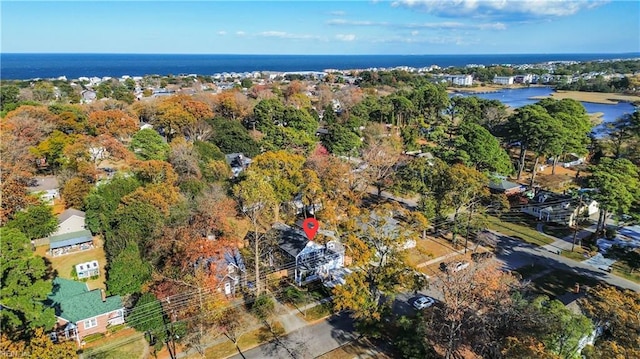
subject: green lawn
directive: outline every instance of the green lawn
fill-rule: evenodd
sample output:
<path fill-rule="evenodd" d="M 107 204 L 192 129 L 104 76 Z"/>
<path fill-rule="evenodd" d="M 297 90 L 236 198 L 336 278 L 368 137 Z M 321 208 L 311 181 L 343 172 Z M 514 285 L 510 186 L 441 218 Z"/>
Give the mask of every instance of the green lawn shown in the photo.
<path fill-rule="evenodd" d="M 636 283 L 640 283 L 640 272 L 637 271 L 631 274 L 629 268 L 625 263 L 620 261 L 616 261 L 612 266 L 612 270 L 613 274 L 619 276 Z"/>
<path fill-rule="evenodd" d="M 499 232 L 508 236 L 522 240 L 529 243 L 541 246 L 553 243 L 553 239 L 540 233 L 535 229 L 517 222 L 509 222 L 503 221 L 496 217 L 488 216 L 486 218 L 489 229 Z"/>
<path fill-rule="evenodd" d="M 101 288 L 106 289 L 105 284 L 106 279 L 105 274 L 106 258 L 101 239 L 95 236 L 94 241 L 95 248 L 88 250 L 75 252 L 60 256 L 49 256 L 47 252 L 48 246 L 44 246 L 36 247 L 36 254 L 45 257 L 51 264 L 53 270 L 56 271 L 59 277 L 67 279 L 73 279 L 71 273 L 75 265 L 93 260 L 97 260 L 100 266 L 100 276 L 96 279 L 85 280 L 90 290 Z"/>
<path fill-rule="evenodd" d="M 575 287 L 576 283 L 581 286 L 585 285 L 592 287 L 602 283 L 596 279 L 575 274 L 576 273 L 555 269 L 554 270 L 533 280 L 532 283 L 535 291 L 548 296 L 553 299 L 572 291 Z"/>
<path fill-rule="evenodd" d="M 298 314 L 301 318 L 308 322 L 312 322 L 322 318 L 324 318 L 332 314 L 333 314 L 333 306 L 331 302 L 320 304 L 308 309 L 303 312 L 305 314 Z"/>

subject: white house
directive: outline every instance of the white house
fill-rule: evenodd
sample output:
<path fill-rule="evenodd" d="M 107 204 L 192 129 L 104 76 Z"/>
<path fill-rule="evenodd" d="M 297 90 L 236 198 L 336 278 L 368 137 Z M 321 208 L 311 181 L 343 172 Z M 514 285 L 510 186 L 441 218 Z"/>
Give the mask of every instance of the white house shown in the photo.
<path fill-rule="evenodd" d="M 494 76 L 493 83 L 503 85 L 512 85 L 514 82 L 514 77 L 512 76 L 496 76 L 498 75 Z"/>
<path fill-rule="evenodd" d="M 591 215 L 597 213 L 599 210 L 598 202 L 594 200 L 589 200 L 581 201 L 568 195 L 564 195 L 545 191 L 541 191 L 525 204 L 521 209 L 522 212 L 535 217 L 540 221 L 551 222 L 572 226 L 576 224 L 576 220 L 583 214 Z"/>
<path fill-rule="evenodd" d="M 79 279 L 85 278 L 89 278 L 93 276 L 98 276 L 100 273 L 100 268 L 97 260 L 87 262 L 78 264 L 75 267 L 77 275 Z"/>
<path fill-rule="evenodd" d="M 278 247 L 283 254 L 295 263 L 293 270 L 293 276 L 296 284 L 301 285 L 317 280 L 326 281 L 331 281 L 334 277 L 333 273 L 340 270 L 344 267 L 344 258 L 345 250 L 343 245 L 337 240 L 330 240 L 324 245 L 314 241 L 309 240 L 301 229 L 296 227 L 291 227 L 281 223 L 277 223 L 274 227 L 277 234 L 278 242 Z M 327 232 L 320 232 L 329 236 L 331 234 Z"/>
<path fill-rule="evenodd" d="M 453 85 L 464 86 L 472 86 L 473 84 L 473 76 L 471 75 L 449 75 L 444 77 L 444 78 L 447 82 L 451 82 Z"/>

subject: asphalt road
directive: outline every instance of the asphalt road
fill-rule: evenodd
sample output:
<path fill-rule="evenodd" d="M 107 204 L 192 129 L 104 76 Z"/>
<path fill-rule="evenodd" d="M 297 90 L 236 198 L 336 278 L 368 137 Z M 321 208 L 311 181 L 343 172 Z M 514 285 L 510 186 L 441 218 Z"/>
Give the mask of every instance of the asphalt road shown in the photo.
<path fill-rule="evenodd" d="M 615 286 L 640 292 L 640 285 L 634 282 L 625 279 L 588 265 L 561 256 L 541 247 L 534 246 L 495 232 L 498 242 L 498 246 L 504 251 L 496 257 L 503 265 L 503 269 L 513 270 L 526 265 L 537 264 L 568 271 L 600 280 Z"/>
<path fill-rule="evenodd" d="M 282 337 L 279 341 L 273 341 L 255 348 L 244 353 L 244 358 L 250 359 L 269 358 L 290 358 L 299 359 L 314 358 L 341 346 L 357 337 L 352 321 L 346 313 L 340 313 L 327 320 L 302 328 Z M 495 232 L 498 246 L 503 250 L 496 258 L 506 270 L 512 270 L 534 263 L 595 278 L 615 286 L 640 292 L 640 285 L 609 273 L 555 254 L 541 247 L 537 247 Z M 438 300 L 442 300 L 436 292 L 426 289 L 417 293 L 401 293 L 395 299 L 393 305 L 393 312 L 397 315 L 413 315 L 416 311 L 411 304 L 419 294 L 430 296 Z M 241 355 L 235 355 L 233 359 L 243 359 Z"/>
<path fill-rule="evenodd" d="M 272 341 L 245 352 L 243 354 L 245 359 L 281 358 L 285 359 L 290 358 L 301 359 L 314 358 L 341 346 L 350 341 L 357 338 L 353 324 L 353 320 L 345 313 L 340 313 L 320 322 L 313 324 L 292 332 L 282 337 L 277 341 Z M 239 354 L 232 357 L 234 359 L 242 359 L 243 357 Z"/>

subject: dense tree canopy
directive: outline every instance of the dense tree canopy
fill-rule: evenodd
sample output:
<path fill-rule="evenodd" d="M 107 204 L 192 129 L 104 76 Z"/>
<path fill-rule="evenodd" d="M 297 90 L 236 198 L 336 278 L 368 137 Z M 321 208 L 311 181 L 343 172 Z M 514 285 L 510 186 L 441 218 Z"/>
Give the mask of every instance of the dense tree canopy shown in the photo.
<path fill-rule="evenodd" d="M 43 303 L 47 296 L 52 290 L 52 284 L 50 280 L 48 269 L 43 258 L 33 254 L 30 241 L 23 233 L 16 229 L 0 227 L 0 258 L 2 265 L 0 276 L 0 305 L 4 308 L 0 311 L 1 327 L 3 331 L 10 330 L 14 331 L 40 327 L 51 328 L 55 322 L 55 318 L 53 308 L 46 308 Z"/>

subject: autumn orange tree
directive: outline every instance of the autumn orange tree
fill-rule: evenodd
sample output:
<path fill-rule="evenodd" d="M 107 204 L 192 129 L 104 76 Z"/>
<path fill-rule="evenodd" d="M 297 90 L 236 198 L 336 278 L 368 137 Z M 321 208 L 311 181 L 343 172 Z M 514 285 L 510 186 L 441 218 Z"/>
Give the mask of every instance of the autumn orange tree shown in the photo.
<path fill-rule="evenodd" d="M 391 186 L 396 166 L 402 153 L 402 144 L 400 138 L 396 135 L 388 133 L 382 125 L 371 125 L 368 129 L 366 136 L 366 146 L 361 157 L 366 165 L 364 172 L 368 179 L 369 183 L 377 189 L 378 196 L 381 196 L 382 190 Z"/>
<path fill-rule="evenodd" d="M 609 286 L 598 286 L 590 291 L 586 297 L 580 300 L 581 307 L 587 316 L 591 318 L 601 331 L 601 335 L 597 337 L 593 346 L 585 349 L 586 357 L 590 359 L 603 358 L 631 358 L 640 357 L 640 315 L 640 293 L 627 290 L 622 290 Z"/>
<path fill-rule="evenodd" d="M 414 233 L 407 230 L 393 216 L 404 211 L 397 206 L 382 205 L 369 212 L 365 212 L 356 218 L 351 219 L 346 225 L 350 228 L 344 233 L 349 233 L 344 240 L 347 249 L 347 253 L 353 260 L 353 266 L 357 269 L 347 276 L 345 284 L 335 287 L 333 291 L 334 299 L 334 306 L 339 310 L 351 310 L 360 330 L 373 335 L 380 335 L 381 321 L 385 315 L 389 313 L 394 296 L 404 287 L 411 287 L 409 280 L 413 272 L 404 261 L 403 250 L 408 241 L 414 239 Z"/>
<path fill-rule="evenodd" d="M 111 109 L 109 110 L 103 110 L 95 111 L 90 113 L 88 119 L 90 125 L 95 128 L 97 134 L 107 134 L 119 140 L 127 139 L 128 138 L 139 129 L 139 120 L 122 110 Z"/>

